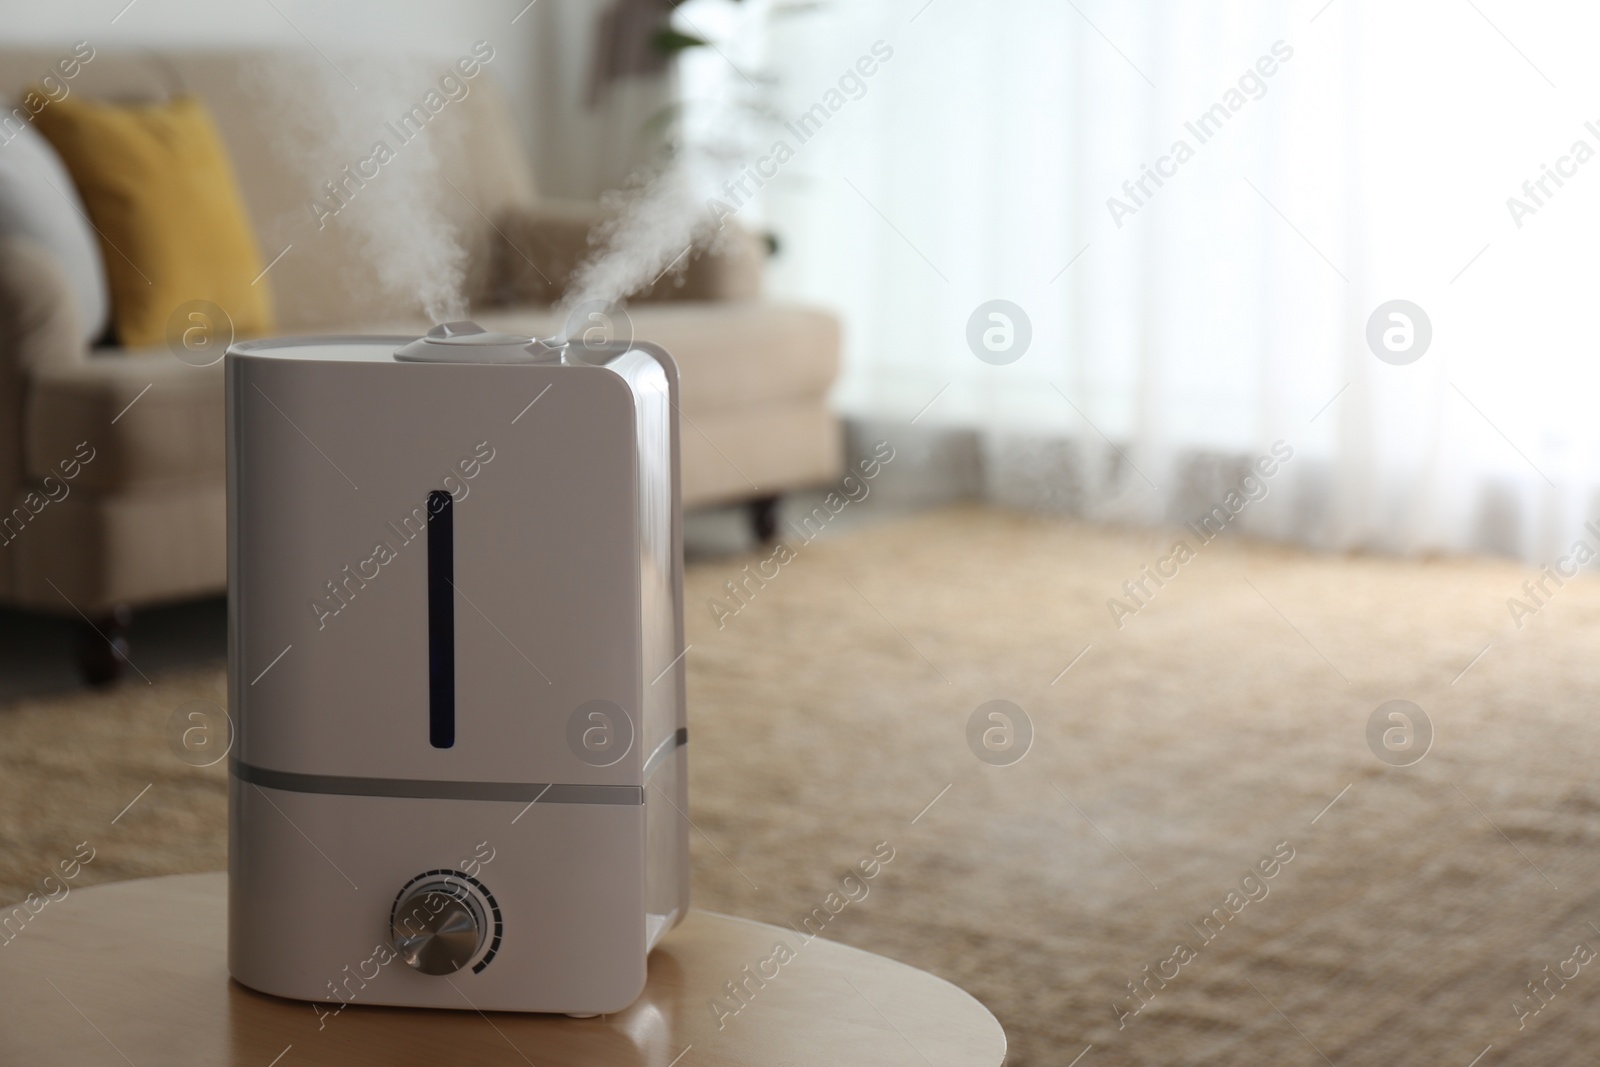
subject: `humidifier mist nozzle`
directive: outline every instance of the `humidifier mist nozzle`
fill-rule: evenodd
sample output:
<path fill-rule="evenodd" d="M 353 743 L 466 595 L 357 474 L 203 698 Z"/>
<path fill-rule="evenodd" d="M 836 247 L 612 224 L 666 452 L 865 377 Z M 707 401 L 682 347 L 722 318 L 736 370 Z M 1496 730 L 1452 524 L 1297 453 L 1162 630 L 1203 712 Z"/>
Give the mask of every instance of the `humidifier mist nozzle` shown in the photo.
<path fill-rule="evenodd" d="M 491 332 L 469 319 L 438 324 L 421 337 L 397 349 L 394 353 L 395 358 L 402 361 L 472 363 L 478 364 L 565 363 L 566 341 L 560 338 L 538 339 L 523 335 Z"/>

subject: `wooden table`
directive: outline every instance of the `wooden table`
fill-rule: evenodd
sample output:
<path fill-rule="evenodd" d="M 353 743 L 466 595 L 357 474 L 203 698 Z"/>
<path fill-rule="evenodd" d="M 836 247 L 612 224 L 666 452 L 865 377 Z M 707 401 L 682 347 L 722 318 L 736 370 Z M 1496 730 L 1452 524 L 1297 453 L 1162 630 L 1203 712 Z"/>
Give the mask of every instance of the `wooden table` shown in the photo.
<path fill-rule="evenodd" d="M 46 907 L 11 941 L 0 946 L 0 1064 L 158 1067 L 181 1064 L 299 1067 L 312 1064 L 477 1065 L 692 1067 L 751 1065 L 913 1065 L 917 1067 L 996 1067 L 1004 1062 L 1006 1041 L 998 1022 L 978 1001 L 950 983 L 889 959 L 821 939 L 810 942 L 737 1014 L 718 1020 L 709 1003 L 742 968 L 767 957 L 777 939 L 796 944 L 794 931 L 696 910 L 651 954 L 647 989 L 624 1013 L 586 1020 L 553 1016 L 352 1006 L 321 1020 L 309 1004 L 258 994 L 230 980 L 226 968 L 226 875 L 219 873 L 154 878 L 81 889 Z"/>

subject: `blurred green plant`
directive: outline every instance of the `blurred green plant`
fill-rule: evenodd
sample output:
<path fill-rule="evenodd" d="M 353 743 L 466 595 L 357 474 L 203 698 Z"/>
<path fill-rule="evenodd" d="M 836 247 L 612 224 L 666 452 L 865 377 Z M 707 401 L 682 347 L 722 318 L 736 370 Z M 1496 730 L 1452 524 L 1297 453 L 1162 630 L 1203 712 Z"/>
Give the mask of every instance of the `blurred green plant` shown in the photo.
<path fill-rule="evenodd" d="M 652 37 L 652 45 L 657 51 L 666 56 L 673 57 L 690 48 L 710 46 L 711 42 L 696 35 L 680 31 L 668 25 L 658 30 Z M 671 7 L 675 9 L 683 5 L 688 0 L 667 0 Z M 734 0 L 735 3 L 743 0 Z"/>
<path fill-rule="evenodd" d="M 679 100 L 659 109 L 644 122 L 640 135 L 659 141 L 668 157 L 677 154 L 683 147 L 679 136 L 686 106 L 684 101 Z M 674 59 L 695 48 L 716 47 L 713 42 L 697 34 L 680 30 L 668 23 L 655 31 L 651 38 L 651 46 L 662 55 Z M 781 120 L 775 109 L 776 86 L 771 76 L 757 72 L 753 80 L 747 75 L 745 80 L 760 86 L 753 95 L 741 101 L 740 108 L 759 119 L 774 124 Z M 780 18 L 808 14 L 828 6 L 827 0 L 789 0 L 774 5 L 770 14 Z M 760 233 L 771 256 L 779 255 L 781 239 L 774 231 L 767 230 Z M 675 10 L 689 0 L 668 0 L 668 4 Z M 742 4 L 743 0 L 731 0 Z"/>
<path fill-rule="evenodd" d="M 658 29 L 652 38 L 652 46 L 659 52 L 673 58 L 689 48 L 708 46 L 710 42 L 692 34 L 685 33 L 669 26 Z"/>

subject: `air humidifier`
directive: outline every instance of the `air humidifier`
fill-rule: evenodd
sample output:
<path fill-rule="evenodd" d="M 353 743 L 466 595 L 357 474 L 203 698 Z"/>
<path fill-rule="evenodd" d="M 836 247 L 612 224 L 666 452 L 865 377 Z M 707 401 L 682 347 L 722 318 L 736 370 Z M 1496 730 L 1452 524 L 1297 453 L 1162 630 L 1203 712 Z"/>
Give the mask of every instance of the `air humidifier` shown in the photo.
<path fill-rule="evenodd" d="M 236 726 L 230 790 L 229 969 L 241 984 L 267 993 L 317 1002 L 319 1015 L 351 1003 L 589 1015 L 624 1009 L 642 992 L 649 949 L 686 913 L 689 892 L 676 365 L 652 344 L 536 341 L 453 322 L 419 337 L 300 338 L 235 344 L 226 352 L 230 703 Z"/>

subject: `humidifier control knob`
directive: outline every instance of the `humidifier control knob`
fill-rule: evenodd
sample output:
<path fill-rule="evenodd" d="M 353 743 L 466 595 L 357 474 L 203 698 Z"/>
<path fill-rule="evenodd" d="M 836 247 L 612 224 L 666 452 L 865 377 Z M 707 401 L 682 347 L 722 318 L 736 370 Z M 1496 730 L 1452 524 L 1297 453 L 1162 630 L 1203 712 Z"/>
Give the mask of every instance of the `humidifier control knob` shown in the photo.
<path fill-rule="evenodd" d="M 440 880 L 420 884 L 407 891 L 396 904 L 391 921 L 391 930 L 395 946 L 404 961 L 422 973 L 432 975 L 449 975 L 469 964 L 482 948 L 485 930 L 482 906 L 468 888 L 452 881 Z"/>

